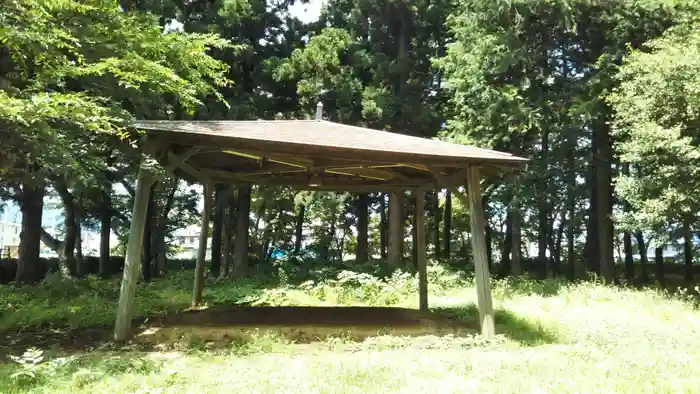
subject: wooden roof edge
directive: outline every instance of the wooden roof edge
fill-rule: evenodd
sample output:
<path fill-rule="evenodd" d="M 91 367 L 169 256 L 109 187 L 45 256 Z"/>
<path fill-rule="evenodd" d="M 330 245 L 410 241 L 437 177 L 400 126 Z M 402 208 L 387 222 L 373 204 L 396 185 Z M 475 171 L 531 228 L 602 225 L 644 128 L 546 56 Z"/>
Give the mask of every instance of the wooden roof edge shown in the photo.
<path fill-rule="evenodd" d="M 515 158 L 521 161 L 529 162 L 531 160 L 529 159 L 513 155 L 512 153 L 505 152 L 489 148 L 485 148 L 473 145 L 466 145 L 434 138 L 429 138 L 406 134 L 395 133 L 391 131 L 367 128 L 360 126 L 350 125 L 324 120 L 317 120 L 314 122 L 321 122 L 343 127 L 348 128 L 355 128 L 371 130 L 373 131 L 387 133 L 400 136 L 403 138 L 408 138 L 416 140 L 423 140 L 439 142 L 446 144 L 466 147 L 484 152 L 490 154 L 496 154 L 504 157 Z"/>
<path fill-rule="evenodd" d="M 385 133 L 415 140 L 421 140 L 427 142 L 437 142 L 442 144 L 469 148 L 483 153 L 483 157 L 475 157 L 421 153 L 414 153 L 398 151 L 374 150 L 369 150 L 365 148 L 354 148 L 342 147 L 343 150 L 382 154 L 410 154 L 428 159 L 432 157 L 441 160 L 453 159 L 460 162 L 468 162 L 476 164 L 509 164 L 518 168 L 527 165 L 531 160 L 527 158 L 516 156 L 511 153 L 469 145 L 464 145 L 452 142 L 435 139 L 405 135 L 383 130 L 372 129 L 324 120 L 245 120 L 241 121 L 227 120 L 216 121 L 212 120 L 138 120 L 132 123 L 132 127 L 145 130 L 168 133 L 180 133 L 194 135 L 201 133 L 179 131 L 157 125 L 161 123 L 175 124 L 180 123 L 215 123 L 219 122 L 242 123 L 324 123 L 339 127 L 354 129 L 354 128 L 381 133 Z M 294 145 L 302 148 L 307 147 L 315 149 L 322 149 L 328 147 L 323 145 L 315 145 L 292 141 L 282 143 L 278 141 L 250 139 L 239 136 L 213 136 L 217 138 L 223 137 L 242 141 L 259 142 L 276 145 L 281 144 Z M 177 140 L 172 142 L 178 144 Z"/>

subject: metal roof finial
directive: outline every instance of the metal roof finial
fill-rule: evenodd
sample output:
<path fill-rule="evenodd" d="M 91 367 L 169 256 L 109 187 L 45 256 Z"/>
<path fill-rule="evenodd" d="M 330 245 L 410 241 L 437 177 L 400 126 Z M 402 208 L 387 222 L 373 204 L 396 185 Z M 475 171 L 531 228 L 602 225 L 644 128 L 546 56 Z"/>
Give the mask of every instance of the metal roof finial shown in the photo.
<path fill-rule="evenodd" d="M 316 113 L 315 120 L 322 120 L 323 112 L 323 103 L 320 101 L 319 101 L 316 106 Z"/>

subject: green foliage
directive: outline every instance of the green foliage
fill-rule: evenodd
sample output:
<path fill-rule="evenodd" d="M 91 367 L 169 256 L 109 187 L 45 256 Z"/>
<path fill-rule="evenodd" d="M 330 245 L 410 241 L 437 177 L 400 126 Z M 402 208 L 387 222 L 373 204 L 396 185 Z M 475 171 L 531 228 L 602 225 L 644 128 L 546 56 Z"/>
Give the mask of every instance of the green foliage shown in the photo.
<path fill-rule="evenodd" d="M 275 77 L 277 81 L 296 81 L 296 91 L 300 100 L 300 112 L 309 114 L 318 100 L 322 101 L 329 118 L 346 124 L 363 124 L 382 129 L 389 129 L 401 133 L 434 136 L 444 118 L 437 110 L 445 100 L 440 92 L 439 73 L 431 67 L 430 59 L 443 51 L 446 38 L 444 20 L 450 6 L 448 2 L 430 3 L 413 1 L 390 3 L 339 0 L 328 3 L 307 45 L 294 51 L 289 58 L 275 62 Z"/>
<path fill-rule="evenodd" d="M 30 348 L 24 352 L 21 356 L 10 356 L 10 359 L 19 365 L 18 369 L 10 375 L 11 380 L 20 387 L 29 387 L 44 383 L 56 375 L 57 370 L 70 361 L 70 358 L 57 358 L 50 360 L 46 360 L 43 351 L 35 348 Z"/>
<path fill-rule="evenodd" d="M 598 218 L 610 216 L 614 203 L 608 204 L 604 200 L 614 201 L 613 192 L 607 189 L 611 173 L 617 172 L 615 152 L 609 149 L 609 127 L 614 115 L 604 98 L 621 82 L 615 77 L 623 57 L 687 16 L 686 5 L 674 1 L 658 0 L 644 2 L 623 0 L 597 2 L 573 0 L 551 1 L 547 0 L 485 1 L 460 0 L 447 20 L 455 41 L 449 44 L 445 55 L 434 62 L 445 74 L 445 86 L 451 94 L 450 104 L 454 107 L 442 136 L 453 141 L 513 152 L 533 159 L 529 170 L 521 174 L 518 185 L 493 179 L 493 192 L 486 203 L 493 228 L 503 226 L 514 195 L 518 196 L 522 219 L 522 237 L 525 244 L 538 243 L 538 257 L 546 261 L 550 255 L 554 271 L 562 262 L 562 236 L 568 235 L 573 256 L 583 249 L 590 266 L 598 266 L 601 255 L 612 254 L 612 245 L 598 245 L 597 234 L 611 223 L 599 222 Z M 585 248 L 578 247 L 585 235 Z"/>
<path fill-rule="evenodd" d="M 0 286 L 0 305 L 3 319 L 0 325 L 0 331 L 13 330 L 28 330 L 40 327 L 108 327 L 112 325 L 115 317 L 115 306 L 118 300 L 120 279 L 101 280 L 95 277 L 67 281 L 45 281 L 33 288 L 8 286 Z M 162 315 L 189 307 L 193 277 L 191 272 L 179 272 L 164 280 L 139 284 L 138 295 L 137 317 Z M 257 293 L 257 288 L 248 282 L 242 281 L 232 282 L 223 281 L 207 284 L 207 297 L 213 302 L 221 304 L 234 304 L 245 302 L 247 296 Z M 52 310 L 47 313 L 47 306 Z"/>
<path fill-rule="evenodd" d="M 341 328 L 322 343 L 294 343 L 274 331 L 255 330 L 232 338 L 229 346 L 218 350 L 192 337 L 189 348 L 178 351 L 145 352 L 136 348 L 126 347 L 117 351 L 97 348 L 63 357 L 60 353 L 30 349 L 23 357 L 21 349 L 15 360 L 0 365 L 0 391 L 9 393 L 30 391 L 69 392 L 125 392 L 166 390 L 195 392 L 203 390 L 288 391 L 292 392 L 320 391 L 339 392 L 384 390 L 420 392 L 429 388 L 457 392 L 475 382 L 487 391 L 519 392 L 532 387 L 555 387 L 558 392 L 604 391 L 639 392 L 692 391 L 696 386 L 698 345 L 697 340 L 697 307 L 684 296 L 676 297 L 654 290 L 639 290 L 612 287 L 590 282 L 574 284 L 557 281 L 504 280 L 493 282 L 498 336 L 491 342 L 469 332 L 451 335 L 398 336 L 383 331 L 363 340 L 350 329 Z M 430 303 L 436 312 L 474 324 L 478 311 L 473 302 L 476 296 L 472 281 L 454 280 L 455 274 L 432 267 L 431 278 L 451 286 L 430 285 Z M 282 292 L 297 305 L 329 305 L 312 295 L 322 286 L 316 283 L 267 289 L 251 282 L 246 286 L 259 292 Z M 343 287 L 336 283 L 324 282 L 327 294 L 335 294 L 347 288 L 373 288 L 382 280 L 364 275 L 343 274 Z M 218 294 L 239 286 L 240 281 L 230 281 L 223 285 L 207 284 L 205 295 Z M 176 292 L 189 293 L 191 283 L 185 283 L 176 275 L 165 280 Z M 415 289 L 399 295 L 399 306 L 416 307 Z M 154 295 L 147 287 L 139 289 L 136 300 L 141 305 Z M 58 303 L 68 303 L 58 297 L 45 305 L 43 313 L 54 313 Z M 55 285 L 57 293 L 81 281 L 73 281 L 66 287 Z M 357 299 L 347 299 L 349 305 L 367 305 Z M 571 375 L 571 368 L 588 371 L 583 375 Z M 101 281 L 102 286 L 117 287 L 113 282 Z M 172 297 L 165 288 L 158 288 L 165 296 Z M 616 367 L 601 369 L 602 364 Z M 416 367 L 422 374 L 411 373 Z"/>
<path fill-rule="evenodd" d="M 621 86 L 610 95 L 609 100 L 616 112 L 616 132 L 619 139 L 617 146 L 621 154 L 621 160 L 631 167 L 629 174 L 620 176 L 617 185 L 620 194 L 632 207 L 634 213 L 625 218 L 628 224 L 650 229 L 661 229 L 667 226 L 694 220 L 700 207 L 700 202 L 696 194 L 700 153 L 698 146 L 698 127 L 700 123 L 700 50 L 700 34 L 696 23 L 674 27 L 662 37 L 648 43 L 644 51 L 635 51 L 627 57 L 618 75 Z"/>
<path fill-rule="evenodd" d="M 252 356 L 275 352 L 276 351 L 283 350 L 285 346 L 289 344 L 288 340 L 282 336 L 274 333 L 266 332 L 261 332 L 258 329 L 246 337 L 236 338 L 231 342 L 229 350 L 232 355 L 241 357 Z"/>
<path fill-rule="evenodd" d="M 91 140 L 90 134 L 126 136 L 126 126 L 131 116 L 169 116 L 176 111 L 192 111 L 200 102 L 200 97 L 215 93 L 212 87 L 226 83 L 223 73 L 227 67 L 205 53 L 211 48 L 221 48 L 227 44 L 216 36 L 162 32 L 153 16 L 137 12 L 122 12 L 116 4 L 97 1 L 81 2 L 72 1 L 12 0 L 0 12 L 3 29 L 0 38 L 6 49 L 0 62 L 3 85 L 0 101 L 4 128 L 8 137 L 2 152 L 11 160 L 3 166 L 21 170 L 28 165 L 50 168 L 53 173 L 74 168 L 73 153 L 80 153 L 76 146 Z M 50 150 L 35 150 L 42 146 L 53 146 Z"/>

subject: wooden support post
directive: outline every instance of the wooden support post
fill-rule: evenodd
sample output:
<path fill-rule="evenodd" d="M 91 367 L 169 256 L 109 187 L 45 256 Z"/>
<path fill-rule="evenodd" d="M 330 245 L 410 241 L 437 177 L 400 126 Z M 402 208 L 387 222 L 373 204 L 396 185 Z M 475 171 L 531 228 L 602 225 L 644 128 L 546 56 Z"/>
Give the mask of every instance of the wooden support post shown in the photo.
<path fill-rule="evenodd" d="M 192 301 L 192 307 L 197 306 L 201 301 L 203 293 L 205 272 L 205 263 L 207 248 L 209 225 L 210 218 L 212 210 L 212 197 L 213 187 L 211 182 L 203 182 L 204 204 L 202 215 L 199 242 L 198 255 L 196 265 Z"/>
<path fill-rule="evenodd" d="M 139 274 L 143 244 L 143 238 L 151 184 L 153 183 L 153 175 L 142 160 L 138 174 L 131 221 L 122 279 L 113 339 L 117 341 L 126 341 L 131 335 L 131 320 L 134 311 L 135 295 Z"/>
<path fill-rule="evenodd" d="M 478 300 L 478 309 L 482 335 L 486 338 L 492 338 L 495 334 L 495 326 L 489 272 L 486 251 L 486 247 L 484 214 L 480 184 L 480 177 L 479 168 L 475 166 L 470 166 L 467 173 L 468 196 L 470 211 L 472 239 L 473 256 L 475 271 Z"/>
<path fill-rule="evenodd" d="M 388 214 L 389 218 L 388 245 L 388 250 L 387 257 L 388 263 L 391 268 L 402 268 L 402 246 L 404 237 L 403 218 L 403 210 L 404 200 L 403 191 L 392 191 L 389 195 L 389 210 Z"/>
<path fill-rule="evenodd" d="M 425 190 L 421 188 L 414 191 L 416 200 L 415 209 L 415 223 L 417 244 L 413 246 L 417 249 L 417 265 L 419 284 L 419 309 L 422 311 L 428 311 L 428 291 L 426 259 L 425 219 L 425 214 L 424 210 L 425 200 Z"/>

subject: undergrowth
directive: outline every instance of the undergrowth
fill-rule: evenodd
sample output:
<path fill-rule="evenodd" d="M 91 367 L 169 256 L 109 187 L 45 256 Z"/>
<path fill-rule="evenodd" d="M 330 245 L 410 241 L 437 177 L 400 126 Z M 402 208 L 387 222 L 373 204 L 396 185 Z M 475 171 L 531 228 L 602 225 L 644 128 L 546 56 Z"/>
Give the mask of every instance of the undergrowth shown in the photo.
<path fill-rule="evenodd" d="M 541 281 L 505 279 L 492 281 L 498 336 L 488 342 L 478 335 L 402 337 L 382 334 L 360 341 L 350 332 L 341 331 L 315 344 L 298 345 L 275 333 L 254 331 L 248 336 L 231 339 L 228 347 L 215 349 L 193 337 L 180 346 L 157 352 L 126 348 L 120 350 L 108 348 L 68 353 L 46 349 L 24 349 L 0 365 L 0 392 L 261 392 L 636 392 L 695 392 L 700 385 L 700 316 L 692 292 L 668 294 L 658 290 L 603 286 L 595 281 L 570 283 L 553 279 Z M 207 280 L 204 301 L 211 305 L 251 304 L 260 305 L 363 305 L 417 307 L 417 281 L 414 274 L 399 272 L 386 276 L 340 269 L 309 275 L 300 280 Z M 44 330 L 50 327 L 112 326 L 119 289 L 119 280 L 100 280 L 92 277 L 78 280 L 46 282 L 30 287 L 0 286 L 0 331 L 6 334 L 23 330 Z M 472 323 L 478 316 L 473 278 L 467 274 L 438 265 L 428 267 L 430 304 L 434 311 Z M 179 272 L 139 286 L 136 299 L 138 316 L 156 316 L 189 307 L 192 272 Z"/>
<path fill-rule="evenodd" d="M 267 278 L 235 279 L 207 279 L 203 300 L 210 305 L 232 305 L 241 304 L 274 306 L 297 305 L 342 305 L 407 306 L 416 300 L 418 288 L 417 275 L 399 270 L 383 278 L 367 272 L 338 269 L 329 270 L 321 268 L 310 272 L 308 276 L 317 278 L 294 283 Z M 0 285 L 0 332 L 53 328 L 109 327 L 113 324 L 120 287 L 120 279 L 105 280 L 92 276 L 83 279 L 65 280 L 46 280 L 34 286 L 22 287 Z M 188 271 L 178 271 L 148 283 L 138 284 L 136 299 L 136 318 L 155 317 L 182 310 L 190 306 L 193 275 Z M 581 289 L 588 284 L 599 286 L 596 282 L 573 284 L 557 279 L 535 280 L 508 278 L 491 282 L 494 298 L 505 299 L 521 296 L 555 296 L 563 292 L 571 296 L 573 289 Z M 474 288 L 474 280 L 471 275 L 436 264 L 428 266 L 429 289 L 432 297 L 442 297 L 463 289 Z M 696 292 L 682 290 L 671 294 L 648 288 L 645 292 L 697 304 Z"/>

